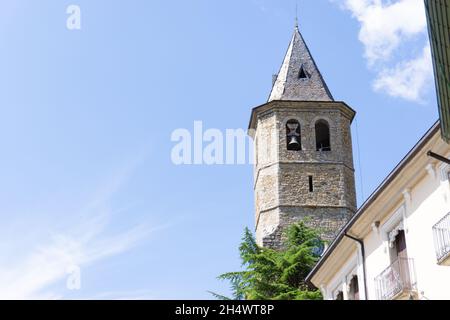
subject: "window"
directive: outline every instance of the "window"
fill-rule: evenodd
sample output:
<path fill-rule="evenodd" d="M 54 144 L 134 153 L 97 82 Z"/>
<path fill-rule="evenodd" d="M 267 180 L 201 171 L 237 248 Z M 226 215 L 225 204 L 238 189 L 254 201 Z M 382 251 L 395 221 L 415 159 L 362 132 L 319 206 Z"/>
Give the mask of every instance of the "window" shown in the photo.
<path fill-rule="evenodd" d="M 309 192 L 313 192 L 314 190 L 313 180 L 313 176 L 309 176 Z"/>
<path fill-rule="evenodd" d="M 375 281 L 378 293 L 378 299 L 383 300 L 390 300 L 399 297 L 406 297 L 413 300 L 416 295 L 416 285 L 413 259 L 408 258 L 405 234 L 402 224 L 401 224 L 396 227 L 388 234 L 390 251 L 391 264 L 376 277 Z"/>
<path fill-rule="evenodd" d="M 352 277 L 352 278 L 349 285 L 349 300 L 358 300 L 360 299 L 359 294 L 359 287 L 358 278 L 356 275 Z"/>
<path fill-rule="evenodd" d="M 335 300 L 344 300 L 343 292 L 341 291 L 339 291 L 335 296 Z"/>
<path fill-rule="evenodd" d="M 301 142 L 301 130 L 300 123 L 296 120 L 289 120 L 286 125 L 286 132 L 287 150 L 294 151 L 299 151 L 302 149 Z"/>
<path fill-rule="evenodd" d="M 401 259 L 407 259 L 408 257 L 406 245 L 405 233 L 403 229 L 403 223 L 401 223 L 401 224 L 390 232 L 389 235 L 390 254 L 391 262 L 394 262 L 400 258 Z"/>
<path fill-rule="evenodd" d="M 306 79 L 310 78 L 310 76 L 308 72 L 306 70 L 303 65 L 301 65 L 299 73 L 299 79 Z"/>
<path fill-rule="evenodd" d="M 328 124 L 325 120 L 320 120 L 315 123 L 316 144 L 316 150 L 319 151 L 331 151 L 330 140 L 330 132 Z"/>
<path fill-rule="evenodd" d="M 374 278 L 377 295 L 377 299 L 381 300 L 385 300 L 409 298 L 413 298 L 417 297 L 417 290 L 414 264 L 414 260 L 408 256 L 407 248 L 406 235 L 404 229 L 404 224 L 406 215 L 405 210 L 405 205 L 402 205 L 395 211 L 388 220 L 381 227 L 382 235 L 388 250 L 387 252 L 391 258 L 389 264 Z"/>
<path fill-rule="evenodd" d="M 439 264 L 450 265 L 450 213 L 449 213 L 437 223 L 433 227 L 433 233 L 436 251 L 437 260 Z"/>
<path fill-rule="evenodd" d="M 395 270 L 399 275 L 406 285 L 407 284 L 411 283 L 410 275 L 408 254 L 407 251 L 405 234 L 404 230 L 392 231 L 396 233 L 390 252 L 391 259 L 391 263 L 393 263 Z"/>

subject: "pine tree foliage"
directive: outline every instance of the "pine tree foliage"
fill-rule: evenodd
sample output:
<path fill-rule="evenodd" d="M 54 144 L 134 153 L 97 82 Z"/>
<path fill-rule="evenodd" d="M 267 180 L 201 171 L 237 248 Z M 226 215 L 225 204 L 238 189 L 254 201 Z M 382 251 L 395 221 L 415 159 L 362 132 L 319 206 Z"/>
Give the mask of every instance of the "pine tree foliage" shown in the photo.
<path fill-rule="evenodd" d="M 244 270 L 239 272 L 232 272 L 223 274 L 217 277 L 221 280 L 228 280 L 231 285 L 233 297 L 231 298 L 212 293 L 217 299 L 234 300 L 315 300 L 322 299 L 320 291 L 309 289 L 305 281 L 307 275 L 319 259 L 324 244 L 317 231 L 309 227 L 303 221 L 288 227 L 283 250 L 274 250 L 258 246 L 253 235 L 248 228 L 245 230 L 239 250 Z"/>

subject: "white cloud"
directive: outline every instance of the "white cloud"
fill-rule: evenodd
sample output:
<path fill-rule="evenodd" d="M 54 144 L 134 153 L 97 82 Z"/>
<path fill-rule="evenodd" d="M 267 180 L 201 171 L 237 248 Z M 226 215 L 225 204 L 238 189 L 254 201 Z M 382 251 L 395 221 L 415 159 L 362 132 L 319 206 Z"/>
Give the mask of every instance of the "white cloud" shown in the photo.
<path fill-rule="evenodd" d="M 383 91 L 388 93 L 389 95 L 403 98 L 408 100 L 421 102 L 421 93 L 427 88 L 431 82 L 431 72 L 430 68 L 431 60 L 431 53 L 429 43 L 424 47 L 422 55 L 412 60 L 399 62 L 395 67 L 381 70 L 374 82 L 373 86 L 376 91 Z"/>
<path fill-rule="evenodd" d="M 353 17 L 360 22 L 359 40 L 363 43 L 365 54 L 369 67 L 377 73 L 373 86 L 375 90 L 384 92 L 392 96 L 419 102 L 426 91 L 429 80 L 432 75 L 432 65 L 430 52 L 425 48 L 418 56 L 405 55 L 405 51 L 415 52 L 417 48 L 422 48 L 425 44 L 423 39 L 426 34 L 426 18 L 423 0 L 399 0 L 395 1 L 373 0 L 330 0 L 340 4 L 342 8 L 350 11 Z M 408 50 L 403 48 L 409 45 Z"/>
<path fill-rule="evenodd" d="M 109 230 L 109 226 L 117 213 L 109 208 L 109 203 L 114 195 L 122 186 L 133 171 L 138 162 L 133 162 L 118 172 L 94 194 L 93 200 L 79 213 L 74 216 L 63 212 L 60 216 L 67 226 L 58 228 L 50 227 L 44 218 L 42 224 L 34 224 L 31 229 L 43 229 L 47 232 L 34 235 L 27 241 L 27 245 L 19 244 L 22 234 L 26 235 L 30 230 L 16 230 L 17 242 L 10 238 L 0 240 L 8 243 L 9 251 L 14 251 L 14 247 L 26 248 L 26 253 L 16 250 L 12 256 L 0 258 L 0 299 L 55 299 L 64 298 L 65 291 L 61 292 L 49 288 L 59 281 L 65 281 L 68 277 L 68 268 L 75 266 L 81 268 L 81 291 L 83 287 L 83 268 L 108 257 L 115 256 L 130 250 L 156 231 L 167 226 L 152 226 L 148 223 L 143 223 L 113 233 Z"/>
<path fill-rule="evenodd" d="M 365 45 L 365 55 L 371 65 L 381 60 L 389 60 L 394 52 L 405 40 L 422 33 L 426 30 L 426 21 L 424 5 L 422 0 L 402 0 L 391 2 L 392 1 L 370 0 L 346 0 L 340 1 L 346 9 L 350 10 L 353 16 L 360 22 L 361 26 L 359 34 L 359 40 Z"/>

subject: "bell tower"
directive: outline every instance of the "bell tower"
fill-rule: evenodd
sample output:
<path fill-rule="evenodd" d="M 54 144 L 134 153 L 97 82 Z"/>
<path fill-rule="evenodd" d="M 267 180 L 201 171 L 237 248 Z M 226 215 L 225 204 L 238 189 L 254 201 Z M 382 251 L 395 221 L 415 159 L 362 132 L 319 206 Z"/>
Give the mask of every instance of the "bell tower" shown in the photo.
<path fill-rule="evenodd" d="M 308 224 L 320 230 L 323 239 L 332 241 L 338 231 L 356 211 L 356 202 L 351 132 L 350 127 L 356 112 L 343 102 L 335 101 L 321 75 L 299 30 L 296 26 L 287 52 L 279 72 L 274 78 L 273 86 L 268 102 L 252 110 L 249 132 L 254 141 L 255 154 L 254 179 L 256 237 L 258 244 L 266 247 L 277 248 L 281 247 L 285 228 L 294 222 L 307 218 Z"/>

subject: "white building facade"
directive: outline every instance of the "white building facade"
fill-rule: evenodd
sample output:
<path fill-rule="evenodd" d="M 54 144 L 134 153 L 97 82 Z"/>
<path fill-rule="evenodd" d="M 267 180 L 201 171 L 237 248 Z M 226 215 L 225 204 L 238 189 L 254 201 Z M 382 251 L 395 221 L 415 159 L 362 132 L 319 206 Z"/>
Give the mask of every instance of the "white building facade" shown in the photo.
<path fill-rule="evenodd" d="M 444 161 L 450 157 L 450 146 L 441 139 L 439 123 L 436 123 L 398 165 L 343 228 L 306 280 L 321 290 L 325 300 L 365 300 L 424 299 L 422 300 L 450 299 L 450 165 Z"/>

